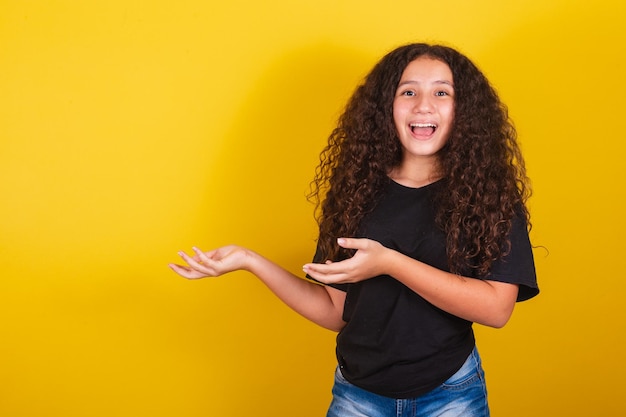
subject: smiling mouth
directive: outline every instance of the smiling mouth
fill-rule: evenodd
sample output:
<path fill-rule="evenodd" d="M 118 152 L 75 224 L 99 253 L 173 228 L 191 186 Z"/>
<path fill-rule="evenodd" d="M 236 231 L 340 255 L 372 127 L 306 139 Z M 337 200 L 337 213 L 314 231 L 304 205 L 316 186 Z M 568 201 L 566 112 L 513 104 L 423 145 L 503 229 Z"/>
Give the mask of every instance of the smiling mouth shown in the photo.
<path fill-rule="evenodd" d="M 436 124 L 430 123 L 412 123 L 409 125 L 412 132 L 417 135 L 432 135 L 436 130 L 438 126 Z"/>

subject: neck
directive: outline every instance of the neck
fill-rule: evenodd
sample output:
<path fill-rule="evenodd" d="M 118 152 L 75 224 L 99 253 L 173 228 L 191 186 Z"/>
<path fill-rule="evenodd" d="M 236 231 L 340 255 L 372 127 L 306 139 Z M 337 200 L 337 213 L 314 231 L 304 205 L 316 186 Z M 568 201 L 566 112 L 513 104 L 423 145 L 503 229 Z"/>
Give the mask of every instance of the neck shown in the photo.
<path fill-rule="evenodd" d="M 440 179 L 442 176 L 437 167 L 436 161 L 428 161 L 431 163 L 409 164 L 405 161 L 399 166 L 390 170 L 389 177 L 396 182 L 402 185 L 415 188 L 424 186 L 432 183 Z"/>

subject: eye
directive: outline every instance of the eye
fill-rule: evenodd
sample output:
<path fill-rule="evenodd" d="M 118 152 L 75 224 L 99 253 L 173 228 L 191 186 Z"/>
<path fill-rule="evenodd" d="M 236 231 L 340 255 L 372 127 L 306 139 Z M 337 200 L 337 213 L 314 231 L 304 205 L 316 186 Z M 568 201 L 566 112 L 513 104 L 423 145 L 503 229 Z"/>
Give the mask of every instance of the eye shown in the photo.
<path fill-rule="evenodd" d="M 415 96 L 415 92 L 410 90 L 407 90 L 402 92 L 399 94 L 402 96 Z"/>
<path fill-rule="evenodd" d="M 435 92 L 435 95 L 440 97 L 447 96 L 450 94 L 446 91 L 442 90 L 439 91 Z"/>

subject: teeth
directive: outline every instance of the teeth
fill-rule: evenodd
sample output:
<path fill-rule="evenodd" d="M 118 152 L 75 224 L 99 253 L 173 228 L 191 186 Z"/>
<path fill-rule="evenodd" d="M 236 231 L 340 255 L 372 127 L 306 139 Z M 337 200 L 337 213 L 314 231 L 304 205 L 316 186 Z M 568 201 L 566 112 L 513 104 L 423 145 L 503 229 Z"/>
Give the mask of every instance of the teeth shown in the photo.
<path fill-rule="evenodd" d="M 411 123 L 410 125 L 411 127 L 424 128 L 428 128 L 428 127 L 432 128 L 436 128 L 438 126 L 432 123 Z"/>

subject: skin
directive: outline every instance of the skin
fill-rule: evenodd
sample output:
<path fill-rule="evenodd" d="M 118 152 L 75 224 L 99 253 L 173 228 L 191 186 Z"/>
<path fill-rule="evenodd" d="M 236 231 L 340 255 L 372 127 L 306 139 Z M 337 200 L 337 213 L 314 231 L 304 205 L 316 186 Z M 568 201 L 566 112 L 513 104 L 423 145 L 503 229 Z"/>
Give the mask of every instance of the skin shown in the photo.
<path fill-rule="evenodd" d="M 341 330 L 345 324 L 342 317 L 346 293 L 327 286 L 323 286 L 304 280 L 264 257 L 255 252 L 240 246 L 230 245 L 208 252 L 195 248 L 193 257 L 182 251 L 178 253 L 187 265 L 169 264 L 170 268 L 183 277 L 190 279 L 197 279 L 207 277 L 217 277 L 232 271 L 241 270 L 248 271 L 256 276 L 280 299 L 287 305 L 302 316 L 325 328 L 335 331 Z"/>
<path fill-rule="evenodd" d="M 394 121 L 403 150 L 403 161 L 391 174 L 391 178 L 404 185 L 418 187 L 432 182 L 438 178 L 437 171 L 437 154 L 445 145 L 454 121 L 454 86 L 452 73 L 448 65 L 441 61 L 425 57 L 421 57 L 408 64 L 403 73 L 399 82 L 393 105 L 393 113 Z M 433 126 L 437 128 L 413 128 L 417 126 Z"/>
<path fill-rule="evenodd" d="M 470 321 L 493 327 L 503 327 L 512 314 L 518 292 L 518 285 L 465 277 L 437 269 L 383 246 L 374 240 L 364 239 L 340 238 L 336 243 L 342 247 L 357 250 L 352 258 L 340 262 L 310 263 L 303 265 L 303 271 L 322 283 L 355 283 L 381 275 L 388 275 L 399 281 L 442 310 Z M 454 84 L 450 68 L 441 61 L 421 56 L 409 64 L 401 77 L 393 104 L 393 118 L 403 150 L 403 162 L 388 175 L 395 181 L 409 187 L 422 187 L 440 178 L 437 168 L 438 153 L 447 141 L 454 119 Z M 328 329 L 339 331 L 345 325 L 342 316 L 346 293 L 341 291 L 304 280 L 255 252 L 243 247 L 233 245 L 206 252 L 194 247 L 194 254 L 179 253 L 186 265 L 169 264 L 176 273 L 188 279 L 215 277 L 237 270 L 245 270 L 255 275 L 288 306 L 306 318 Z M 422 129 L 412 129 L 415 124 L 422 125 Z"/>

